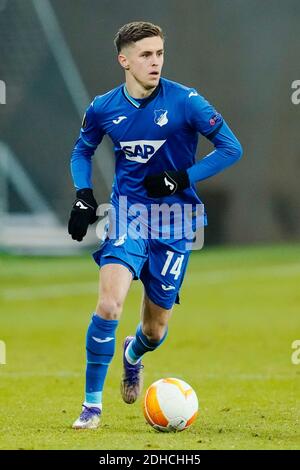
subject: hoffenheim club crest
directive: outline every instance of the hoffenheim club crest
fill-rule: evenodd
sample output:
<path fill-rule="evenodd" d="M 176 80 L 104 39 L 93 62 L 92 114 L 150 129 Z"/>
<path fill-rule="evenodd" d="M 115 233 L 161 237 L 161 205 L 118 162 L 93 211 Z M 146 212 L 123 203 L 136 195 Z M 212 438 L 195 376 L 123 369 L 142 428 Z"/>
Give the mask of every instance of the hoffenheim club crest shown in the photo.
<path fill-rule="evenodd" d="M 165 110 L 159 109 L 161 110 L 154 110 L 154 122 L 161 127 L 167 124 L 168 122 L 167 114 L 168 112 L 169 111 Z"/>

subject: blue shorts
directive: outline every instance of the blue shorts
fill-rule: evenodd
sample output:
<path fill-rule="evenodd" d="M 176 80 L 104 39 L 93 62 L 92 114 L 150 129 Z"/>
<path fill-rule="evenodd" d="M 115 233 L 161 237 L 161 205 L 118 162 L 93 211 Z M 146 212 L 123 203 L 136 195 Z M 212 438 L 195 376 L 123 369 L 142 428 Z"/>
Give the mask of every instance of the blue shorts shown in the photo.
<path fill-rule="evenodd" d="M 165 309 L 171 309 L 174 303 L 179 303 L 179 291 L 183 281 L 187 266 L 190 252 L 186 248 L 186 240 L 145 239 L 141 238 L 134 239 L 126 236 L 115 239 L 106 238 L 99 250 L 93 254 L 94 259 L 100 267 L 112 263 L 121 264 L 127 267 L 132 274 L 135 280 L 140 279 L 144 286 L 147 296 L 157 305 Z"/>

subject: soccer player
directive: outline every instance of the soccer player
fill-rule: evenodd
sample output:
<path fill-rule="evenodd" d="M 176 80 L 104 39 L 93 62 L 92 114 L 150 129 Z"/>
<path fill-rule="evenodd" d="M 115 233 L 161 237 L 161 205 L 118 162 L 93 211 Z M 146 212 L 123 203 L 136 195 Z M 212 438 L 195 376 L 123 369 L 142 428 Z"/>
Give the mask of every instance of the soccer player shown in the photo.
<path fill-rule="evenodd" d="M 178 293 L 184 277 L 190 252 L 184 237 L 132 237 L 127 229 L 134 219 L 130 207 L 137 204 L 149 210 L 152 204 L 164 204 L 169 207 L 176 203 L 180 208 L 188 204 L 194 206 L 201 203 L 195 191 L 194 184 L 216 174 L 239 160 L 242 154 L 241 145 L 220 114 L 194 89 L 161 77 L 164 55 L 164 36 L 161 28 L 148 22 L 132 22 L 121 27 L 115 38 L 118 60 L 125 73 L 125 83 L 110 91 L 95 98 L 86 111 L 79 136 L 72 154 L 71 169 L 77 195 L 70 216 L 68 230 L 74 240 L 81 241 L 87 232 L 88 225 L 96 221 L 97 203 L 93 195 L 91 180 L 91 158 L 106 133 L 113 142 L 115 151 L 115 173 L 111 201 L 116 216 L 110 220 L 111 226 L 99 249 L 93 256 L 100 269 L 99 299 L 87 331 L 86 342 L 87 361 L 85 398 L 80 416 L 73 424 L 74 429 L 90 429 L 98 427 L 102 410 L 102 391 L 108 368 L 115 351 L 115 334 L 126 297 L 133 279 L 141 279 L 144 289 L 141 311 L 141 320 L 137 327 L 135 335 L 126 337 L 123 346 L 123 375 L 121 381 L 121 392 L 123 400 L 130 404 L 136 401 L 142 389 L 142 356 L 160 346 L 166 340 L 168 323 L 174 303 L 179 303 Z M 195 156 L 199 132 L 214 144 L 214 150 L 195 164 Z M 126 197 L 129 209 L 127 223 L 119 223 L 123 214 L 119 204 L 121 197 Z M 145 219 L 143 235 L 149 234 L 152 222 Z M 119 232 L 110 237 L 110 230 L 114 224 L 119 227 Z M 170 217 L 170 225 L 175 224 L 175 219 Z"/>

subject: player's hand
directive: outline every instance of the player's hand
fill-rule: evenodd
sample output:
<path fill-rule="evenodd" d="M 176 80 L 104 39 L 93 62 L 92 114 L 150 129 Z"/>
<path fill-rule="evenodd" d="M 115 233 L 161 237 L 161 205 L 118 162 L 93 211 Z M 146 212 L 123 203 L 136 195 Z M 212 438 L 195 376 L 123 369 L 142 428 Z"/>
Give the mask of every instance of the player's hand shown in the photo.
<path fill-rule="evenodd" d="M 92 189 L 88 188 L 77 190 L 76 194 L 76 198 L 73 204 L 68 225 L 68 231 L 74 240 L 81 241 L 86 234 L 89 224 L 93 224 L 98 218 L 96 215 L 96 212 L 98 205 L 93 195 Z"/>
<path fill-rule="evenodd" d="M 153 198 L 166 196 L 171 195 L 178 192 L 190 187 L 190 183 L 188 175 L 186 170 L 182 170 L 180 171 L 165 171 L 162 173 L 155 175 L 147 176 L 144 180 L 144 185 L 147 191 L 148 196 Z"/>

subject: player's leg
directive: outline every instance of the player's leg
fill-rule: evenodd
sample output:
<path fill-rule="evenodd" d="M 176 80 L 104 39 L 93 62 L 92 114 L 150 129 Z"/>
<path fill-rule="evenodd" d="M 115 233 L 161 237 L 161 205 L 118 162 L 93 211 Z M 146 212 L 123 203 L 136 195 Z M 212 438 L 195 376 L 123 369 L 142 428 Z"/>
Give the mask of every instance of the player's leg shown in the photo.
<path fill-rule="evenodd" d="M 167 333 L 167 326 L 172 310 L 174 303 L 179 303 L 179 291 L 183 281 L 189 257 L 189 252 L 185 250 L 185 241 L 179 240 L 171 243 L 167 241 L 155 240 L 151 240 L 150 243 L 148 261 L 144 264 L 140 277 L 144 285 L 145 293 L 142 308 L 142 323 L 138 326 L 135 337 L 127 337 L 124 343 L 124 351 L 123 358 L 124 370 L 123 379 L 121 383 L 121 390 L 123 399 L 128 403 L 133 403 L 141 392 L 142 380 L 141 368 L 142 370 L 141 357 L 147 352 L 153 351 L 162 344 L 166 337 Z"/>
<path fill-rule="evenodd" d="M 141 358 L 147 352 L 153 351 L 162 344 L 166 337 L 167 333 L 167 325 L 172 312 L 172 308 L 166 309 L 156 304 L 147 296 L 146 292 L 144 292 L 141 311 L 141 322 L 138 327 L 135 336 L 126 338 L 124 344 L 124 353 L 123 360 L 124 370 L 121 385 L 121 393 L 124 401 L 130 404 L 136 401 L 142 390 L 143 383 Z"/>
<path fill-rule="evenodd" d="M 165 339 L 167 332 L 168 323 L 172 313 L 173 307 L 169 309 L 166 309 L 154 303 L 148 296 L 144 290 L 143 305 L 142 304 L 141 318 L 141 324 L 143 333 L 147 338 L 149 342 L 161 344 L 164 339 Z"/>
<path fill-rule="evenodd" d="M 87 332 L 86 341 L 87 360 L 85 400 L 83 406 L 83 410 L 78 420 L 75 421 L 73 427 L 77 429 L 88 428 L 90 429 L 98 426 L 102 407 L 102 391 L 108 368 L 114 354 L 115 348 L 115 333 L 122 310 L 124 302 L 132 280 L 132 273 L 128 268 L 121 264 L 106 264 L 100 269 L 99 296 L 97 306 L 92 318 Z"/>

